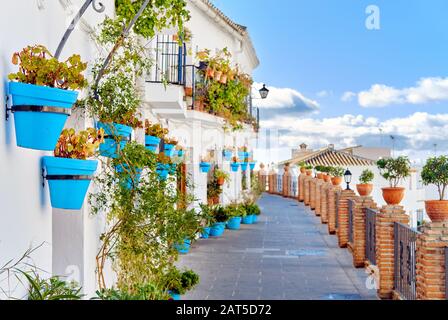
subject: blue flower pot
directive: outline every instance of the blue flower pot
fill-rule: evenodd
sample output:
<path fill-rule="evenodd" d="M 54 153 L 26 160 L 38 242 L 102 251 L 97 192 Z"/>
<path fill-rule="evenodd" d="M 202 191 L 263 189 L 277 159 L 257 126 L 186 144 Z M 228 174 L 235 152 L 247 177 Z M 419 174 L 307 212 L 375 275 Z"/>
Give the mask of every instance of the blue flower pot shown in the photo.
<path fill-rule="evenodd" d="M 171 291 L 168 292 L 172 299 L 172 300 L 176 301 L 180 301 L 181 299 L 181 295 L 177 293 L 175 293 Z"/>
<path fill-rule="evenodd" d="M 170 166 L 171 165 L 167 164 L 158 163 L 157 165 L 157 169 L 156 171 L 161 181 L 162 180 L 166 180 L 168 176 L 170 168 Z"/>
<path fill-rule="evenodd" d="M 243 160 L 246 159 L 246 155 L 247 153 L 242 151 L 238 151 L 238 155 L 239 159 Z"/>
<path fill-rule="evenodd" d="M 184 156 L 184 150 L 178 150 L 178 157 L 181 158 Z"/>
<path fill-rule="evenodd" d="M 68 113 L 76 101 L 78 96 L 78 92 L 74 91 L 22 83 L 18 82 L 9 82 L 9 92 L 12 97 L 12 107 L 20 109 L 14 110 L 14 120 L 17 146 L 30 149 L 52 151 L 55 147 L 68 117 Z M 39 107 L 56 107 L 62 113 L 38 111 Z M 32 110 L 23 110 L 29 106 L 37 106 Z"/>
<path fill-rule="evenodd" d="M 169 157 L 173 157 L 174 156 L 175 146 L 176 145 L 169 144 L 165 144 L 164 147 L 164 151 L 165 155 Z"/>
<path fill-rule="evenodd" d="M 253 223 L 257 223 L 258 219 L 258 216 L 257 215 L 253 215 Z"/>
<path fill-rule="evenodd" d="M 247 215 L 243 217 L 242 220 L 242 224 L 244 224 L 248 225 L 253 224 L 254 220 L 253 222 L 253 216 L 251 215 Z"/>
<path fill-rule="evenodd" d="M 205 227 L 201 233 L 201 238 L 206 239 L 208 239 L 210 235 L 210 232 L 211 228 L 209 227 Z"/>
<path fill-rule="evenodd" d="M 97 168 L 98 161 L 94 160 L 84 160 L 61 158 L 46 156 L 42 159 L 43 166 L 46 170 L 46 173 L 49 186 L 51 204 L 53 208 L 72 210 L 80 210 L 83 205 L 85 197 L 91 181 L 91 179 Z"/>
<path fill-rule="evenodd" d="M 157 137 L 148 135 L 145 135 L 145 143 L 146 149 L 147 149 L 155 153 L 157 153 L 161 139 Z"/>
<path fill-rule="evenodd" d="M 239 163 L 235 162 L 233 163 L 231 163 L 231 170 L 234 172 L 238 172 L 240 166 Z"/>
<path fill-rule="evenodd" d="M 229 161 L 232 159 L 232 153 L 233 155 L 232 151 L 227 150 L 223 150 L 223 154 L 224 160 Z"/>
<path fill-rule="evenodd" d="M 210 229 L 210 236 L 213 237 L 218 237 L 222 236 L 225 230 L 225 223 L 215 223 Z"/>
<path fill-rule="evenodd" d="M 113 123 L 104 123 L 98 122 L 96 127 L 104 129 L 105 135 L 105 142 L 101 144 L 99 149 L 100 155 L 111 158 L 118 158 L 121 150 L 125 147 L 127 143 L 130 139 L 132 132 L 132 127 L 124 125 Z M 120 139 L 119 144 L 116 139 Z"/>
<path fill-rule="evenodd" d="M 140 180 L 142 169 L 138 168 L 135 169 L 136 173 L 135 178 L 136 181 L 132 181 L 134 180 L 129 176 L 126 180 L 126 181 L 125 185 L 127 189 L 133 189 L 135 183 L 139 184 L 138 183 Z M 116 167 L 117 172 L 122 173 L 123 171 L 123 167 L 120 165 Z M 125 165 L 123 166 L 126 168 L 129 166 Z"/>
<path fill-rule="evenodd" d="M 202 173 L 208 173 L 210 171 L 211 165 L 210 163 L 206 162 L 201 162 L 200 164 L 200 168 Z"/>
<path fill-rule="evenodd" d="M 248 167 L 248 163 L 246 162 L 242 162 L 240 163 L 241 167 L 241 168 L 243 172 L 247 171 Z"/>
<path fill-rule="evenodd" d="M 250 169 L 251 170 L 253 171 L 255 169 L 256 163 L 256 162 L 251 162 L 249 163 Z"/>
<path fill-rule="evenodd" d="M 181 254 L 187 254 L 189 251 L 191 247 L 191 240 L 187 239 L 185 239 L 183 243 L 179 244 L 175 244 L 174 246 L 177 251 Z"/>
<path fill-rule="evenodd" d="M 239 230 L 241 225 L 242 218 L 240 217 L 234 217 L 230 219 L 229 220 L 227 223 L 227 228 L 231 230 Z"/>

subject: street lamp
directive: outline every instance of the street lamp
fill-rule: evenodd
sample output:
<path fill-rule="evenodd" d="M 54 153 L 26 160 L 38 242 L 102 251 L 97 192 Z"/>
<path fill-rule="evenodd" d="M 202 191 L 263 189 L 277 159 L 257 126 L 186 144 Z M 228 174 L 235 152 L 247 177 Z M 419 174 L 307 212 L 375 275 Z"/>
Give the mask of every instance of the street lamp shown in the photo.
<path fill-rule="evenodd" d="M 349 170 L 348 168 L 344 174 L 344 178 L 346 185 L 347 183 L 347 189 L 345 190 L 350 190 L 350 186 L 349 186 L 351 182 L 352 178 L 352 174 Z"/>
<path fill-rule="evenodd" d="M 263 84 L 263 86 L 259 91 L 261 98 L 261 99 L 265 99 L 267 98 L 269 93 L 269 89 L 267 89 L 265 84 Z"/>

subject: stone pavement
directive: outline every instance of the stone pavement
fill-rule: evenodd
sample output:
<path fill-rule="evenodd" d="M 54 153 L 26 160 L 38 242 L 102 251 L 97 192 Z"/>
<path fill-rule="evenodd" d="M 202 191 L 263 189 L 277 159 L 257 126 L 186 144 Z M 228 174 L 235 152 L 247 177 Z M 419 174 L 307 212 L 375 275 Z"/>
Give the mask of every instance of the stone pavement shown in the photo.
<path fill-rule="evenodd" d="M 367 289 L 366 283 L 367 275 L 363 269 L 355 269 L 352 265 L 352 257 L 347 249 L 340 249 L 337 244 L 337 238 L 328 234 L 326 225 L 322 225 L 320 221 L 309 208 L 296 201 L 266 194 L 261 199 L 259 203 L 263 213 L 256 225 L 242 225 L 242 229 L 238 231 L 226 230 L 224 236 L 219 238 L 201 239 L 193 244 L 191 252 L 180 259 L 178 266 L 194 269 L 200 276 L 201 281 L 197 288 L 181 298 L 184 300 L 333 300 L 345 300 L 376 299 L 376 289 Z"/>

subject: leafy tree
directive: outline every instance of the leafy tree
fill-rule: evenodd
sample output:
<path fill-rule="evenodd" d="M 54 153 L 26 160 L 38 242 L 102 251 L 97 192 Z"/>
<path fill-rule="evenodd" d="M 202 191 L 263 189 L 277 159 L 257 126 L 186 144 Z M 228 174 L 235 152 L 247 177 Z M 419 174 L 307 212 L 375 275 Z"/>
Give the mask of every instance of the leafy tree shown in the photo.
<path fill-rule="evenodd" d="M 445 196 L 446 188 L 448 184 L 448 157 L 443 155 L 442 156 L 429 158 L 426 163 L 422 170 L 421 175 L 422 180 L 425 185 L 433 184 L 437 187 L 439 195 L 439 200 L 444 200 Z"/>

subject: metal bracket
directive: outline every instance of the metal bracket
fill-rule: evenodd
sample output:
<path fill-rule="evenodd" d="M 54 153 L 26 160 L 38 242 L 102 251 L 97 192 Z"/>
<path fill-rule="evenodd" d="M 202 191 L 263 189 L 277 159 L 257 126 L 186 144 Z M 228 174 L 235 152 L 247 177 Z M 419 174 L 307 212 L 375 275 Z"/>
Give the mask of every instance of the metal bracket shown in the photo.
<path fill-rule="evenodd" d="M 42 187 L 45 187 L 45 180 L 61 180 L 71 180 L 82 181 L 93 180 L 93 177 L 88 175 L 45 175 L 45 170 L 46 169 L 42 168 Z"/>
<path fill-rule="evenodd" d="M 13 106 L 9 108 L 6 105 L 6 120 L 8 120 L 10 115 L 9 114 L 9 113 L 20 112 L 33 112 L 52 113 L 61 114 L 69 116 L 71 115 L 71 111 L 70 109 L 55 107 L 44 106 L 28 105 L 20 105 L 16 106 Z"/>
<path fill-rule="evenodd" d="M 12 108 L 10 107 L 8 107 L 9 97 L 10 96 L 6 95 L 5 104 L 5 120 L 8 121 L 10 116 L 9 113 L 12 112 Z"/>
<path fill-rule="evenodd" d="M 97 0 L 86 0 L 76 15 L 71 22 L 69 26 L 65 32 L 59 44 L 55 54 L 55 58 L 59 58 L 62 51 L 68 39 L 75 28 L 77 24 L 89 6 L 92 4 L 93 9 L 97 12 L 100 13 L 104 12 L 105 8 L 104 4 L 101 1 Z"/>

